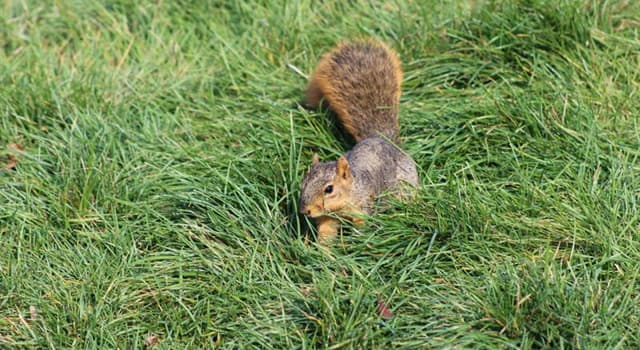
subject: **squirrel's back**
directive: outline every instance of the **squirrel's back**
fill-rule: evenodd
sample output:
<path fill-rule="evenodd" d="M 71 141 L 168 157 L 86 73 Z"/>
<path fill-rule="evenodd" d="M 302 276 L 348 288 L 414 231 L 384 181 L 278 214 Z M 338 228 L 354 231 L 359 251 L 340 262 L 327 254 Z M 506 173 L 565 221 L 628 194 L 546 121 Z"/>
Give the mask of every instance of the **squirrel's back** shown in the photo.
<path fill-rule="evenodd" d="M 401 93 L 402 71 L 398 56 L 391 48 L 380 42 L 372 40 L 364 40 L 352 42 L 343 43 L 323 56 L 311 78 L 306 94 L 306 103 L 317 107 L 323 99 L 336 114 L 344 129 L 353 136 L 356 142 L 368 137 L 381 135 L 394 141 L 398 141 L 399 126 L 398 121 L 399 101 Z"/>

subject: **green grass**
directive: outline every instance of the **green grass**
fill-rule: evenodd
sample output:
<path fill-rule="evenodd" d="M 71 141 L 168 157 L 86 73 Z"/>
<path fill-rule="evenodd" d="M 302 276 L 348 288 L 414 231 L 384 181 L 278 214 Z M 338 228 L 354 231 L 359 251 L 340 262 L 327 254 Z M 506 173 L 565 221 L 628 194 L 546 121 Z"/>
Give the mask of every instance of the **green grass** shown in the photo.
<path fill-rule="evenodd" d="M 640 348 L 640 7 L 635 1 L 424 1 L 370 2 L 256 1 L 249 3 L 219 1 L 8 1 L 0 5 L 0 168 L 11 154 L 19 159 L 15 170 L 0 170 L 0 348 L 145 348 L 145 338 L 157 335 L 160 349 L 207 348 L 581 348 Z M 298 106 L 306 80 L 321 54 L 343 38 L 378 37 L 398 49 L 405 69 L 400 125 L 405 148 L 418 162 L 423 186 L 414 200 L 395 204 L 370 219 L 365 227 L 347 229 L 327 255 L 303 231 L 304 223 L 294 214 L 301 179 L 315 150 L 325 159 L 338 157 L 349 145 L 335 135 L 335 126 L 325 114 Z M 376 295 L 385 300 L 396 316 L 382 327 L 376 314 Z M 10 144 L 21 144 L 23 152 L 8 149 Z"/>

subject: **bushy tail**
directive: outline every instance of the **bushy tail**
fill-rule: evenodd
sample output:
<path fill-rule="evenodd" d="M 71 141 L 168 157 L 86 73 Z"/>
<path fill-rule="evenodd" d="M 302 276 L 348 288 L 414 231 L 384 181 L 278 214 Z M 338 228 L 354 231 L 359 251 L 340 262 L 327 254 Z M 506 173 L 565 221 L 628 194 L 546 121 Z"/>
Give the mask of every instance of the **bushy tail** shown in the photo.
<path fill-rule="evenodd" d="M 398 122 L 399 101 L 401 93 L 402 71 L 401 65 L 396 52 L 384 44 L 374 40 L 364 40 L 360 41 L 342 43 L 322 57 L 311 79 L 306 92 L 306 100 L 309 105 L 316 107 L 323 101 L 328 103 L 330 109 L 334 111 L 346 131 L 352 135 L 357 142 L 367 137 L 381 135 L 394 141 L 398 140 L 399 127 Z"/>

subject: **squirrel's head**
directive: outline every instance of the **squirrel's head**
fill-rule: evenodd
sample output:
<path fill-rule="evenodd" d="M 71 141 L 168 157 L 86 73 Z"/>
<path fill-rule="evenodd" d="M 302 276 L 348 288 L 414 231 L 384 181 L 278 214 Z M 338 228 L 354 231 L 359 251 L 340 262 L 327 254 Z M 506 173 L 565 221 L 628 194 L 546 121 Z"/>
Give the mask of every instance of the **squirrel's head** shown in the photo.
<path fill-rule="evenodd" d="M 303 180 L 299 208 L 301 213 L 306 216 L 314 218 L 322 216 L 331 213 L 338 213 L 350 204 L 353 180 L 347 159 L 342 155 L 337 161 L 325 162 L 319 162 L 317 154 L 313 154 L 312 167 Z"/>

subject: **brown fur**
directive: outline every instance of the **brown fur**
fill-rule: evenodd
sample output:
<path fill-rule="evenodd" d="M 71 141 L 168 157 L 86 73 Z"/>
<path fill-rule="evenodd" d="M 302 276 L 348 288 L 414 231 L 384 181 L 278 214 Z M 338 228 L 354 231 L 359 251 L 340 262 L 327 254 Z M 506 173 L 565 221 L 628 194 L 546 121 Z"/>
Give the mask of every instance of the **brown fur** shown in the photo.
<path fill-rule="evenodd" d="M 326 243 L 336 235 L 339 228 L 339 221 L 335 216 L 361 224 L 363 215 L 372 213 L 374 199 L 384 191 L 398 187 L 403 181 L 417 187 L 419 182 L 416 166 L 412 159 L 391 142 L 398 142 L 398 112 L 402 75 L 400 64 L 395 52 L 382 43 L 368 40 L 342 44 L 322 57 L 306 91 L 307 103 L 316 106 L 324 100 L 335 113 L 346 131 L 358 142 L 352 149 L 336 161 L 320 162 L 316 154 L 312 159 L 312 167 L 303 180 L 299 206 L 301 213 L 314 219 L 318 229 L 318 238 L 321 243 Z"/>
<path fill-rule="evenodd" d="M 323 98 L 335 113 L 345 130 L 358 142 L 366 137 L 382 135 L 396 142 L 398 141 L 398 117 L 399 101 L 401 93 L 402 71 L 400 62 L 396 53 L 383 43 L 371 40 L 364 40 L 353 42 L 343 43 L 323 56 L 310 80 L 306 93 L 307 104 L 314 107 L 318 107 Z"/>

